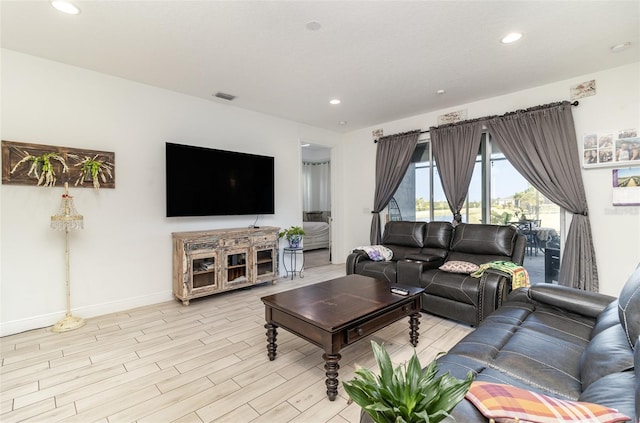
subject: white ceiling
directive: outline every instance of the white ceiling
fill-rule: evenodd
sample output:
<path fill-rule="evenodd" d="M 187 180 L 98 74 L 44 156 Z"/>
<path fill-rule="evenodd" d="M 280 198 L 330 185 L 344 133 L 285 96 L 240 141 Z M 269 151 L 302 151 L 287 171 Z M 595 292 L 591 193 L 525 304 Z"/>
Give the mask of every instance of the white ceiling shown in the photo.
<path fill-rule="evenodd" d="M 1 1 L 1 47 L 218 102 L 342 132 L 499 95 L 638 61 L 639 57 L 640 1 L 229 1 L 76 1 L 82 12 L 75 16 L 65 15 L 52 8 L 47 1 Z M 512 30 L 524 32 L 523 40 L 511 45 L 500 44 L 501 37 Z M 238 96 L 232 103 L 211 96 L 218 90 Z M 611 53 L 610 46 L 631 41 L 631 48 L 621 53 Z M 313 32 L 305 28 L 309 21 L 319 21 L 321 29 Z M 343 103 L 332 107 L 328 101 L 337 96 Z M 436 95 L 437 89 L 446 89 L 446 94 Z"/>

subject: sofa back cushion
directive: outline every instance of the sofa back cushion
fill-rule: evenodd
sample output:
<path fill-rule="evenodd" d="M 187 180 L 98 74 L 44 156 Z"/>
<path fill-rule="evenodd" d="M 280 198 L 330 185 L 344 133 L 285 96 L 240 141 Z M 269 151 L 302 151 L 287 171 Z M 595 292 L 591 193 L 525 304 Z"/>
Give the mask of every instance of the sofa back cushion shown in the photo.
<path fill-rule="evenodd" d="M 633 351 L 626 338 L 626 334 L 619 322 L 611 326 L 612 316 L 617 314 L 617 301 L 611 304 L 599 315 L 593 330 L 591 339 L 580 359 L 580 377 L 583 390 L 587 389 L 590 385 L 609 374 L 623 372 L 633 369 Z"/>
<path fill-rule="evenodd" d="M 441 249 L 448 250 L 451 243 L 453 232 L 453 226 L 448 222 L 442 222 L 435 221 L 427 223 L 424 244 L 424 248 Z"/>
<path fill-rule="evenodd" d="M 386 224 L 382 240 L 382 244 L 394 250 L 393 245 L 407 247 L 421 248 L 424 244 L 426 223 L 424 222 L 396 221 L 391 221 Z"/>
<path fill-rule="evenodd" d="M 618 311 L 619 319 L 629 344 L 632 348 L 640 335 L 640 264 L 632 274 L 624 286 L 620 294 L 618 302 Z"/>
<path fill-rule="evenodd" d="M 517 235 L 517 230 L 512 226 L 493 225 L 483 224 L 468 224 L 462 223 L 455 227 L 453 238 L 451 245 L 451 251 L 468 254 L 476 254 L 490 256 L 501 256 L 509 258 L 512 256 Z"/>

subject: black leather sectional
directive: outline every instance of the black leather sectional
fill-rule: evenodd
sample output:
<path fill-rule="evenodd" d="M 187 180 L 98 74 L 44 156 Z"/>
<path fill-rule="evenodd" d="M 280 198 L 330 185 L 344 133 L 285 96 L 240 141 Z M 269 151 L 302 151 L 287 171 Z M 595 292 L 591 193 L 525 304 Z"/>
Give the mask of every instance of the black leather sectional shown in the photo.
<path fill-rule="evenodd" d="M 470 262 L 478 265 L 496 260 L 512 261 L 519 264 L 523 263 L 527 240 L 512 226 L 476 224 L 460 224 L 454 228 L 449 222 L 419 222 L 393 221 L 386 224 L 381 244 L 393 251 L 392 261 L 373 262 L 364 251 L 356 250 L 347 257 L 346 274 L 360 274 L 405 285 L 425 287 L 422 310 L 476 326 L 489 314 L 500 306 L 512 288 L 510 276 L 498 271 L 489 270 L 480 278 L 474 278 L 468 275 L 445 272 L 438 269 L 443 263 L 451 260 Z"/>
<path fill-rule="evenodd" d="M 464 378 L 470 370 L 476 380 L 514 386 L 560 399 L 593 403 L 613 408 L 630 417 L 630 422 L 640 422 L 640 265 L 625 284 L 618 299 L 610 296 L 551 284 L 540 284 L 513 291 L 501 307 L 485 319 L 477 329 L 465 337 L 446 354 L 437 360 L 440 372 L 448 372 L 458 378 Z M 486 422 L 487 420 L 466 398 L 453 409 L 452 414 L 458 422 Z M 371 422 L 370 418 L 363 414 L 361 422 Z"/>

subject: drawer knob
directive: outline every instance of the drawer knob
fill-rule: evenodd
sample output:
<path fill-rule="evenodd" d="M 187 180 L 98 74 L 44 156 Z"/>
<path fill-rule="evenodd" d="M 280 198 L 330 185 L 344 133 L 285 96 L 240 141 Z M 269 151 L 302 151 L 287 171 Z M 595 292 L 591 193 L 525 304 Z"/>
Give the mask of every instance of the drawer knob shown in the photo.
<path fill-rule="evenodd" d="M 362 336 L 364 332 L 362 328 L 357 328 L 356 331 L 357 335 Z"/>
<path fill-rule="evenodd" d="M 404 312 L 408 312 L 410 309 L 411 308 L 407 305 L 405 305 L 404 307 L 403 305 L 402 311 Z"/>

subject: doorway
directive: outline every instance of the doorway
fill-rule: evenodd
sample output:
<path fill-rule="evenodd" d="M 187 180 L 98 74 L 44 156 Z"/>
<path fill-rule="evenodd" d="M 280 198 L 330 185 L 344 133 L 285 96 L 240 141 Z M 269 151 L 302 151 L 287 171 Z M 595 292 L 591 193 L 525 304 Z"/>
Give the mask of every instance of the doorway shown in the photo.
<path fill-rule="evenodd" d="M 331 263 L 331 225 L 332 221 L 331 212 L 331 149 L 320 145 L 305 143 L 301 144 L 303 190 L 302 194 L 303 200 L 303 228 L 305 232 L 303 239 L 303 244 L 305 268 L 317 267 Z"/>

